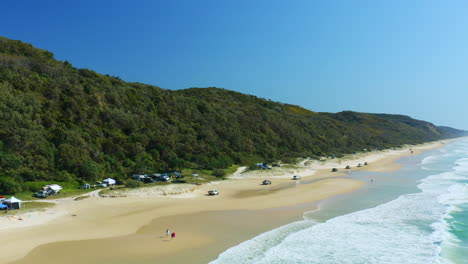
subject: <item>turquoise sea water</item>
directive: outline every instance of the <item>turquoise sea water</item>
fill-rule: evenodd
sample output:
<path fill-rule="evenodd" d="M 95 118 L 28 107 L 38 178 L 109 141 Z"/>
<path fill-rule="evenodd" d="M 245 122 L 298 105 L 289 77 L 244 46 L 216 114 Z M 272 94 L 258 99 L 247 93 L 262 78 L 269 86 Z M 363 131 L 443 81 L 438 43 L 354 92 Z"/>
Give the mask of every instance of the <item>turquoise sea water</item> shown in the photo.
<path fill-rule="evenodd" d="M 433 263 L 468 263 L 468 140 L 460 140 L 447 145 L 443 148 L 428 152 L 420 156 L 402 158 L 399 162 L 404 166 L 400 171 L 389 173 L 380 173 L 358 172 L 352 173 L 350 177 L 370 182 L 367 186 L 354 193 L 339 196 L 320 204 L 320 211 L 304 214 L 304 220 L 283 226 L 255 237 L 223 252 L 212 264 L 249 263 L 316 263 L 320 264 L 335 263 L 416 263 L 420 264 Z"/>

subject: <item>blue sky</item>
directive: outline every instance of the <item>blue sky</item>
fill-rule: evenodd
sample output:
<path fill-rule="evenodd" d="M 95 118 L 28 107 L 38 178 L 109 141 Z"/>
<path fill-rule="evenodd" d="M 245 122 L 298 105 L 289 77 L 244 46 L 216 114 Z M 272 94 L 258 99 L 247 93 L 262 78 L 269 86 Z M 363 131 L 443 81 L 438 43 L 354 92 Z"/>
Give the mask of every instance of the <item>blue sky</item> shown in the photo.
<path fill-rule="evenodd" d="M 70 61 L 75 67 L 92 69 L 101 73 L 118 76 L 125 80 L 147 83 L 170 89 L 216 86 L 286 103 L 296 104 L 315 111 L 336 112 L 346 110 L 365 112 L 404 114 L 438 124 L 468 129 L 468 119 L 464 117 L 468 103 L 468 15 L 468 1 L 389 1 L 371 0 L 367 1 L 301 0 L 228 0 L 106 1 L 37 1 L 3 0 L 1 6 L 0 35 L 24 41 L 53 52 L 57 59 Z"/>

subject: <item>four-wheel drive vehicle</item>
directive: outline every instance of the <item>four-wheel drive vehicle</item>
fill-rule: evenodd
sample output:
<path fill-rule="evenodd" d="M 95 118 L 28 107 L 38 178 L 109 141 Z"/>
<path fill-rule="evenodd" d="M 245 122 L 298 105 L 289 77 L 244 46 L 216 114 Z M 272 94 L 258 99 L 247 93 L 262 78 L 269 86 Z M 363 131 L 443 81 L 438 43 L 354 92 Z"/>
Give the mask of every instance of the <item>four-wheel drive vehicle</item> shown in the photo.
<path fill-rule="evenodd" d="M 271 181 L 269 180 L 265 180 L 261 183 L 264 185 L 271 185 Z"/>
<path fill-rule="evenodd" d="M 219 192 L 216 190 L 209 190 L 208 193 L 210 195 L 219 195 Z"/>
<path fill-rule="evenodd" d="M 45 198 L 51 195 L 52 195 L 53 191 L 49 190 L 42 190 L 37 192 L 36 191 L 35 196 L 41 198 Z"/>

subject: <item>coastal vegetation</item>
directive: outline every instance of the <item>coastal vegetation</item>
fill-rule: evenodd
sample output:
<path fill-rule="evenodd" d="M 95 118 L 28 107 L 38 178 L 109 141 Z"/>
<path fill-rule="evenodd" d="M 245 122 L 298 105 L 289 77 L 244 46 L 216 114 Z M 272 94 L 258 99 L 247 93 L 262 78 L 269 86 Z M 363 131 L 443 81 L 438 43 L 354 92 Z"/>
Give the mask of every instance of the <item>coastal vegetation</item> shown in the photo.
<path fill-rule="evenodd" d="M 195 88 L 173 91 L 146 84 L 125 82 L 118 77 L 100 74 L 91 70 L 74 68 L 68 61 L 57 61 L 51 52 L 39 49 L 23 42 L 0 37 L 0 194 L 20 193 L 35 188 L 38 181 L 67 183 L 76 186 L 84 182 L 91 182 L 106 176 L 125 182 L 134 173 L 146 174 L 162 171 L 204 171 L 213 176 L 222 178 L 226 173 L 225 169 L 237 164 L 248 165 L 269 160 L 293 160 L 299 157 L 337 156 L 358 151 L 388 148 L 405 144 L 413 144 L 465 135 L 467 132 L 440 126 L 401 115 L 358 113 L 349 111 L 337 113 L 324 113 L 314 112 L 295 105 L 285 104 L 219 88 Z"/>
<path fill-rule="evenodd" d="M 38 180 L 34 181 L 21 182 L 17 183 L 20 187 L 20 189 L 17 189 L 16 192 L 10 194 L 14 194 L 16 198 L 23 200 L 51 200 L 59 198 L 71 197 L 87 193 L 91 190 L 87 189 L 81 189 L 77 188 L 77 185 L 75 181 L 68 182 L 48 181 L 42 181 Z M 58 196 L 49 196 L 45 198 L 39 198 L 34 195 L 36 191 L 42 190 L 43 187 L 50 184 L 59 184 L 64 188 L 60 192 Z"/>

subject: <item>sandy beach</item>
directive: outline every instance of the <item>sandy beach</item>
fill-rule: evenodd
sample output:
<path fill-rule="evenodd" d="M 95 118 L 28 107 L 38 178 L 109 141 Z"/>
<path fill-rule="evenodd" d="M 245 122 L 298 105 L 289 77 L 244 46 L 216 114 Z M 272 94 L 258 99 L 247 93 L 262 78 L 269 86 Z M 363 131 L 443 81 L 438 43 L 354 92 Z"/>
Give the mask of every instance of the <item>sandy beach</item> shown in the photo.
<path fill-rule="evenodd" d="M 350 165 L 352 170 L 381 171 L 393 171 L 399 169 L 399 165 L 393 162 L 403 156 L 417 155 L 424 151 L 444 146 L 440 141 L 400 149 L 360 153 L 339 158 L 322 161 L 303 160 L 298 166 L 277 168 L 267 171 L 253 171 L 243 172 L 242 168 L 227 180 L 198 186 L 190 185 L 172 185 L 157 187 L 136 189 L 125 193 L 126 197 L 104 198 L 95 192 L 87 199 L 76 201 L 71 198 L 57 200 L 56 206 L 44 212 L 34 212 L 15 217 L 0 217 L 0 242 L 3 246 L 0 256 L 0 263 L 207 263 L 228 248 L 264 232 L 302 218 L 303 213 L 315 209 L 316 202 L 339 194 L 353 191 L 367 183 L 365 179 L 361 181 L 341 177 L 346 174 L 345 166 Z M 164 233 L 167 228 L 176 233 L 176 238 L 171 241 Z M 220 196 L 209 196 L 205 194 L 212 188 L 220 191 Z M 271 179 L 272 185 L 261 185 L 262 179 Z M 301 181 L 290 180 L 293 175 L 301 175 Z M 357 163 L 369 162 L 368 166 L 356 168 Z M 339 172 L 331 172 L 331 168 L 338 168 Z"/>

